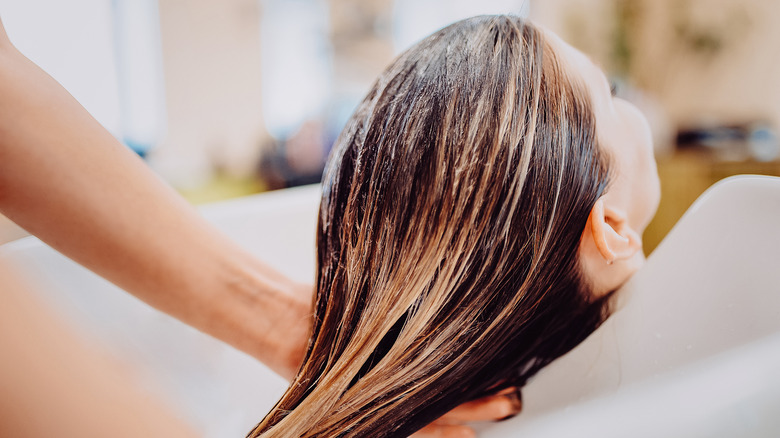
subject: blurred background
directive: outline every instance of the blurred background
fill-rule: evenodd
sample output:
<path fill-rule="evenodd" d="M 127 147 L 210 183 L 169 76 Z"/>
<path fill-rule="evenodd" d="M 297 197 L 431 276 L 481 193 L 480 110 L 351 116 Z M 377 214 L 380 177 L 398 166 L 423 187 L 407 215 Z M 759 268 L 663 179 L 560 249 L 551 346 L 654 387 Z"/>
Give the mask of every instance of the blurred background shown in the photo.
<path fill-rule="evenodd" d="M 741 173 L 780 175 L 780 1 L 765 0 L 280 0 L 0 0 L 0 15 L 15 46 L 66 87 L 113 135 L 146 159 L 154 170 L 195 204 L 319 181 L 322 168 L 335 137 L 376 76 L 402 49 L 452 21 L 483 13 L 522 13 L 553 30 L 603 67 L 616 85 L 618 95 L 633 102 L 644 111 L 653 126 L 663 199 L 657 216 L 645 235 L 645 249 L 649 254 L 697 196 L 718 179 Z M 25 234 L 0 216 L 0 244 Z"/>
<path fill-rule="evenodd" d="M 72 93 L 96 119 L 193 203 L 199 204 L 318 181 L 332 142 L 375 78 L 400 51 L 444 25 L 469 16 L 488 13 L 524 14 L 554 31 L 602 66 L 616 87 L 618 95 L 635 103 L 648 116 L 653 132 L 663 195 L 659 212 L 645 234 L 645 252 L 650 253 L 691 204 L 709 185 L 730 175 L 746 173 L 780 175 L 780 2 L 771 0 L 67 0 L 0 0 L 0 16 L 13 43 Z M 161 363 L 151 386 L 176 394 L 187 419 L 208 437 L 235 436 L 248 430 L 266 411 L 286 385 L 280 380 L 271 384 L 256 377 L 261 375 L 254 361 L 145 306 L 124 293 L 104 293 L 108 285 L 74 266 L 62 265 L 66 276 L 41 279 L 59 307 L 72 310 L 75 320 L 85 320 L 88 334 L 99 334 L 112 351 L 139 369 Z M 0 215 L 0 245 L 27 234 Z M 55 265 L 51 251 L 32 262 Z M 274 226 L 256 224 L 259 236 Z"/>

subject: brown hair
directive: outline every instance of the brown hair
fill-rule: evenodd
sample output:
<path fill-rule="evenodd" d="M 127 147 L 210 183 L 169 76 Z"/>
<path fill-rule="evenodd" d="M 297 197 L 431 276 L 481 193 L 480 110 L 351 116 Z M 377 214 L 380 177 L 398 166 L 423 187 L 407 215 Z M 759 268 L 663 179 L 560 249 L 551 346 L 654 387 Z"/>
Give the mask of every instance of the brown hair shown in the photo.
<path fill-rule="evenodd" d="M 562 71 L 551 49 L 538 30 L 517 17 L 493 16 L 463 20 L 435 33 L 398 57 L 376 82 L 339 137 L 325 174 L 318 230 L 318 273 L 313 330 L 305 361 L 281 400 L 249 436 L 278 437 L 350 437 L 407 436 L 461 403 L 513 386 L 521 387 L 539 369 L 578 344 L 602 322 L 606 314 L 606 297 L 595 299 L 580 274 L 577 255 L 580 237 L 592 206 L 605 190 L 609 179 L 606 160 L 596 141 L 595 123 L 586 92 Z"/>

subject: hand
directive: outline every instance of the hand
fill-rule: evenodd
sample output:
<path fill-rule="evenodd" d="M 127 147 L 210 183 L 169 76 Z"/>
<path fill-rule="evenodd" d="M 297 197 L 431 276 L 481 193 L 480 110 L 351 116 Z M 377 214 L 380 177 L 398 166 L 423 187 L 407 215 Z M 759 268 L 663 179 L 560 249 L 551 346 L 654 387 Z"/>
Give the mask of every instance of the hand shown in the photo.
<path fill-rule="evenodd" d="M 470 438 L 476 436 L 476 432 L 470 427 L 462 423 L 481 421 L 498 421 L 512 417 L 520 412 L 522 408 L 522 400 L 519 388 L 509 388 L 492 396 L 488 396 L 483 398 L 462 404 L 412 435 L 411 438 Z"/>

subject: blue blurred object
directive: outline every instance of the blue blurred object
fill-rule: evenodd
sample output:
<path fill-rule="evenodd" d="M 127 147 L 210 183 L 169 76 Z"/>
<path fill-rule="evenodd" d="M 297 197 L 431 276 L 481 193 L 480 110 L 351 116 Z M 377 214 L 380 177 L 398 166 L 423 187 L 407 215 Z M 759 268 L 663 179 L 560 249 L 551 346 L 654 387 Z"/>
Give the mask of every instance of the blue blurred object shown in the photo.
<path fill-rule="evenodd" d="M 777 160 L 780 156 L 780 143 L 775 129 L 770 123 L 756 121 L 742 124 L 729 124 L 694 127 L 678 131 L 676 143 L 678 149 L 699 149 L 712 153 L 721 159 L 731 161 L 739 161 L 752 160 L 764 162 Z"/>
<path fill-rule="evenodd" d="M 120 111 L 120 140 L 142 157 L 146 155 L 161 139 L 164 133 L 166 123 L 162 63 L 162 52 L 157 0 L 112 0 L 112 17 Z"/>

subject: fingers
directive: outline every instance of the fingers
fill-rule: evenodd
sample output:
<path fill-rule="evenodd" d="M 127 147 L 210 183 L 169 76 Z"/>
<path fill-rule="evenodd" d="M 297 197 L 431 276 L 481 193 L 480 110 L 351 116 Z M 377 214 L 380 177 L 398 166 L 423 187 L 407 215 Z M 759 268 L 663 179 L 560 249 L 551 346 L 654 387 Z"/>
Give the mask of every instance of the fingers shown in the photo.
<path fill-rule="evenodd" d="M 476 434 L 474 430 L 466 426 L 460 425 L 453 425 L 441 424 L 436 422 L 426 426 L 426 427 L 411 435 L 410 438 L 475 438 Z"/>
<path fill-rule="evenodd" d="M 507 419 L 519 413 L 522 408 L 522 400 L 519 388 L 509 388 L 495 395 L 486 397 L 462 404 L 438 419 L 435 423 L 446 424 L 453 424 L 465 422 L 482 421 L 493 421 Z"/>
<path fill-rule="evenodd" d="M 471 428 L 463 425 L 464 422 L 489 421 L 503 420 L 512 417 L 520 412 L 522 408 L 522 400 L 520 388 L 508 388 L 497 394 L 462 404 L 411 436 L 411 438 L 476 438 L 476 432 Z"/>

